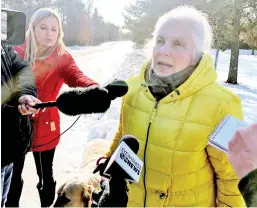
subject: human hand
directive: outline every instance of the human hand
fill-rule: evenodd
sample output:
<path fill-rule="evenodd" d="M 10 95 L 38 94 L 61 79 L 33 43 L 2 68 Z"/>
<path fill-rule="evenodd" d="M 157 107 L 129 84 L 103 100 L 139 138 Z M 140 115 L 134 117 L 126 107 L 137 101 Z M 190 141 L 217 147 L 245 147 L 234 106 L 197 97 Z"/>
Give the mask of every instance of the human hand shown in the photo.
<path fill-rule="evenodd" d="M 35 97 L 30 95 L 25 95 L 21 96 L 18 100 L 19 105 L 18 108 L 19 112 L 23 115 L 26 115 L 35 114 L 39 112 L 39 110 L 32 107 L 36 104 L 41 103 L 41 101 Z"/>
<path fill-rule="evenodd" d="M 228 153 L 228 157 L 230 161 L 233 168 L 240 179 L 244 177 L 246 175 L 253 170 L 257 168 L 257 123 L 254 124 L 248 127 L 238 129 L 231 141 L 229 142 Z"/>

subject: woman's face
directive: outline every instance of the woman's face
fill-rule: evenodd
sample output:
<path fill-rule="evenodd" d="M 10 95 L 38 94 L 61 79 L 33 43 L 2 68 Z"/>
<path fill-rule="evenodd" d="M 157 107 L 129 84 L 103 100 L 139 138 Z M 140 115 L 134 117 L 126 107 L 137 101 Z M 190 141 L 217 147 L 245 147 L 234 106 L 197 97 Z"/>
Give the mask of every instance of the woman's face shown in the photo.
<path fill-rule="evenodd" d="M 166 21 L 159 29 L 156 36 L 155 45 L 152 52 L 152 66 L 155 73 L 160 76 L 167 76 L 173 74 L 182 70 L 188 67 L 192 63 L 193 57 L 193 50 L 194 46 L 193 42 L 192 29 L 185 24 L 178 21 Z"/>
<path fill-rule="evenodd" d="M 37 22 L 37 23 L 35 26 L 35 35 L 37 42 L 38 43 L 40 47 L 50 47 L 55 45 L 56 44 L 59 32 L 59 28 L 57 19 L 55 17 L 51 16 L 44 18 Z"/>

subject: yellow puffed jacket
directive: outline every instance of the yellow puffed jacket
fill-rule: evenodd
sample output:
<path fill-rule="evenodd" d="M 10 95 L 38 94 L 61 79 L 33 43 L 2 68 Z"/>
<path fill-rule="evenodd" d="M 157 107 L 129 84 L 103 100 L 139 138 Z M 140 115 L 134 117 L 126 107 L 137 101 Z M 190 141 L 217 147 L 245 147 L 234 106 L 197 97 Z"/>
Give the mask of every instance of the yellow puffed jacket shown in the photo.
<path fill-rule="evenodd" d="M 193 207 L 200 206 L 208 207 L 213 206 L 229 206 L 236 207 L 245 206 L 243 199 L 237 187 L 239 181 L 228 161 L 226 154 L 221 152 L 213 147 L 208 145 L 208 137 L 225 115 L 230 114 L 238 118 L 243 119 L 242 109 L 240 99 L 235 95 L 216 83 L 217 76 L 211 56 L 205 53 L 197 68 L 185 83 L 158 102 L 155 99 L 149 90 L 145 82 L 144 76 L 147 64 L 144 64 L 139 74 L 132 77 L 127 80 L 129 91 L 123 98 L 120 120 L 118 131 L 106 156 L 110 157 L 117 147 L 121 137 L 127 134 L 133 135 L 139 140 L 140 146 L 138 155 L 144 163 L 144 167 L 138 184 L 128 184 L 129 188 L 129 196 L 128 207 L 135 206 L 139 207 L 146 206 L 157 207 L 170 206 L 168 207 L 187 206 Z"/>

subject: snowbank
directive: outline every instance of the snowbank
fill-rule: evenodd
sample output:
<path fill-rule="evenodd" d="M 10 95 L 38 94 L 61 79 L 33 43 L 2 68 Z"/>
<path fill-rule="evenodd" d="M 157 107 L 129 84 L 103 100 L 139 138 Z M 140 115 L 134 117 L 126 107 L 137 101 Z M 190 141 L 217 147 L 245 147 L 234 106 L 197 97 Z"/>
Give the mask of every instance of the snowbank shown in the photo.
<path fill-rule="evenodd" d="M 112 140 L 114 137 L 118 127 L 120 116 L 121 103 L 122 99 L 120 98 L 118 98 L 112 102 L 111 106 L 104 115 L 97 123 L 93 125 L 89 131 L 87 142 L 88 142 L 96 138 L 110 140 Z"/>

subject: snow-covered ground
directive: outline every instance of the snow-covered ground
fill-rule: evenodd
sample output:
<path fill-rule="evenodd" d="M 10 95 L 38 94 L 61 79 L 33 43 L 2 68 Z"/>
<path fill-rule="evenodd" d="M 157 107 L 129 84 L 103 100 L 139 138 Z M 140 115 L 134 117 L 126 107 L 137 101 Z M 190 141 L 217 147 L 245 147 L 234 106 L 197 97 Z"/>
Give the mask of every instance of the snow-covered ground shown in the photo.
<path fill-rule="evenodd" d="M 54 172 L 58 187 L 74 173 L 78 171 L 85 146 L 88 141 L 97 137 L 112 139 L 117 128 L 121 99 L 117 99 L 112 102 L 111 108 L 104 114 L 83 115 L 73 127 L 62 136 L 60 143 L 57 148 L 54 160 Z M 133 42 L 113 42 L 104 44 L 96 47 L 71 47 L 70 51 L 75 58 L 76 62 L 84 73 L 97 81 L 101 84 L 105 84 L 115 78 L 125 79 L 139 71 L 141 65 L 146 58 L 141 50 L 133 47 Z M 238 80 L 241 85 L 229 85 L 224 83 L 228 74 L 230 52 L 226 51 L 220 53 L 217 71 L 219 76 L 218 79 L 221 84 L 235 92 L 241 97 L 245 116 L 245 121 L 249 124 L 257 121 L 257 56 L 243 55 L 250 53 L 242 50 L 239 61 L 239 76 Z M 21 207 L 40 207 L 39 197 L 36 188 L 37 178 L 34 160 L 30 152 L 26 159 L 23 175 L 24 179 L 24 187 L 21 199 Z M 65 130 L 74 122 L 77 117 L 69 117 L 61 114 L 61 132 Z M 215 57 L 215 51 L 212 49 L 211 54 Z M 63 86 L 62 90 L 67 89 L 67 86 Z"/>

